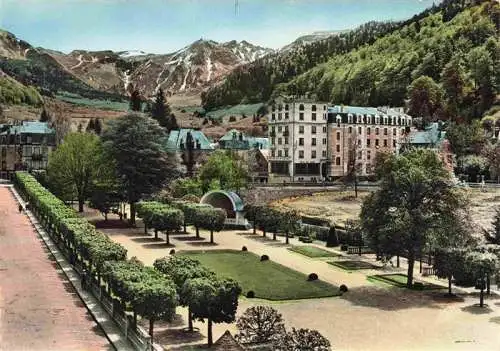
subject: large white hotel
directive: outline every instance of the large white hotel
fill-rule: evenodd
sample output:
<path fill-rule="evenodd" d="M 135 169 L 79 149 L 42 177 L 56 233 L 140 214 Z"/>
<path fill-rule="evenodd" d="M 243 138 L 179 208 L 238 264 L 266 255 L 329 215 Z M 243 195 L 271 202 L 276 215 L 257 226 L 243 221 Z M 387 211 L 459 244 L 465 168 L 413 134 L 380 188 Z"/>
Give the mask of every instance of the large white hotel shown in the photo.
<path fill-rule="evenodd" d="M 324 103 L 301 100 L 293 100 L 277 99 L 271 106 L 268 116 L 270 148 L 269 163 L 269 177 L 272 182 L 318 181 L 334 179 L 345 176 L 354 164 L 360 177 L 366 177 L 373 174 L 373 165 L 376 153 L 382 151 L 397 152 L 412 123 L 411 118 L 400 108 L 374 108 L 368 107 L 334 106 Z"/>

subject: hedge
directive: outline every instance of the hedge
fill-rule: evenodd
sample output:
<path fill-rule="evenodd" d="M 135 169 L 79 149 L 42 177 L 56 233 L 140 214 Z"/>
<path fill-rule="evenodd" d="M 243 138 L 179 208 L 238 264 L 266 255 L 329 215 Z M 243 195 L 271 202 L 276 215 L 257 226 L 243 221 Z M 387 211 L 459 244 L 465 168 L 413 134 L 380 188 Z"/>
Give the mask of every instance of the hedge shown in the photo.
<path fill-rule="evenodd" d="M 85 219 L 79 217 L 75 210 L 67 206 L 59 199 L 42 186 L 32 175 L 22 172 L 17 172 L 15 178 L 15 185 L 23 196 L 30 204 L 32 211 L 35 213 L 49 233 L 58 241 L 62 241 L 69 250 L 72 257 L 78 259 L 78 255 L 89 263 L 89 270 L 92 271 L 93 264 L 99 274 L 105 261 L 118 261 L 126 259 L 127 251 L 121 244 L 115 243 L 104 234 L 96 230 L 95 226 L 91 224 Z"/>

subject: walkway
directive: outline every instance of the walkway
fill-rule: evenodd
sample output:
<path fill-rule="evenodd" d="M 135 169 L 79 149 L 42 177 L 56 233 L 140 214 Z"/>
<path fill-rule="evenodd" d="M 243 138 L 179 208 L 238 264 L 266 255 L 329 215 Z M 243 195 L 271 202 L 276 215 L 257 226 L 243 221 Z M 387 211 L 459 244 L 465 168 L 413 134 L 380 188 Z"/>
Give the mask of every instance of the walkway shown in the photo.
<path fill-rule="evenodd" d="M 96 324 L 66 277 L 45 247 L 43 242 L 33 229 L 26 215 L 18 213 L 18 205 L 8 187 L 0 186 L 0 350 L 113 350 L 98 324 Z"/>

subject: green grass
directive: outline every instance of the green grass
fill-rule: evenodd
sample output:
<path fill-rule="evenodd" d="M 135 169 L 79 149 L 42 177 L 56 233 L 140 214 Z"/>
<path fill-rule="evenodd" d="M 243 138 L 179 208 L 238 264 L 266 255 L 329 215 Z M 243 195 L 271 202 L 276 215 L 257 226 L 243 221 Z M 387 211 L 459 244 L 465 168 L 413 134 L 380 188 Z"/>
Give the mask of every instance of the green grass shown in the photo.
<path fill-rule="evenodd" d="M 394 274 L 373 275 L 368 277 L 368 280 L 378 282 L 380 282 L 397 287 L 406 288 L 407 280 L 407 276 L 403 274 L 398 273 Z M 414 283 L 422 283 L 422 288 L 413 287 L 413 289 L 418 290 L 428 290 L 445 289 L 445 287 L 438 285 L 414 279 Z"/>
<path fill-rule="evenodd" d="M 335 253 L 313 246 L 294 246 L 290 248 L 289 249 L 289 250 L 297 253 L 313 258 L 322 257 L 338 257 L 342 255 Z"/>
<path fill-rule="evenodd" d="M 270 260 L 261 262 L 260 257 L 252 253 L 232 250 L 211 250 L 209 251 L 187 251 L 181 253 L 199 261 L 208 268 L 212 270 L 221 276 L 232 278 L 239 282 L 243 290 L 244 295 L 251 290 L 255 292 L 255 297 L 270 300 L 287 300 L 336 296 L 338 295 L 338 287 L 329 284 L 320 280 L 309 282 L 306 275 L 274 262 Z"/>
<path fill-rule="evenodd" d="M 220 109 L 207 112 L 206 116 L 212 119 L 220 119 L 225 116 L 230 116 L 232 115 L 237 116 L 246 115 L 247 117 L 251 116 L 259 110 L 263 105 L 261 102 L 256 104 L 241 104 Z"/>
<path fill-rule="evenodd" d="M 96 99 L 91 99 L 79 96 L 79 95 L 66 92 L 63 92 L 55 95 L 60 100 L 74 104 L 84 106 L 94 107 L 99 109 L 121 111 L 127 111 L 129 107 L 129 103 L 124 101 L 116 101 Z"/>
<path fill-rule="evenodd" d="M 376 269 L 380 268 L 380 267 L 364 261 L 354 260 L 347 260 L 345 261 L 335 261 L 327 262 L 330 264 L 348 271 L 366 269 Z"/>

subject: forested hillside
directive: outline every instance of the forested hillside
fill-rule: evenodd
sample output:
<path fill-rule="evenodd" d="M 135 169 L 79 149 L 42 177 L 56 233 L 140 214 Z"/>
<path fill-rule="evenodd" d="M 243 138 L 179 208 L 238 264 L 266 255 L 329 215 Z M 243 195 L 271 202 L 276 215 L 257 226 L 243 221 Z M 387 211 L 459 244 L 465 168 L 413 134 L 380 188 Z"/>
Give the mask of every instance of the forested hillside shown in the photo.
<path fill-rule="evenodd" d="M 499 45 L 498 38 L 500 9 L 496 1 L 461 1 L 444 1 L 440 6 L 431 8 L 407 21 L 396 23 L 369 23 L 354 31 L 307 46 L 293 53 L 264 58 L 251 65 L 245 66 L 228 76 L 223 84 L 208 91 L 203 97 L 204 106 L 209 109 L 216 106 L 233 104 L 243 101 L 265 101 L 279 93 L 294 95 L 311 95 L 321 100 L 345 104 L 368 105 L 403 105 L 408 92 L 408 88 L 417 77 L 427 76 L 440 84 L 437 99 L 454 99 L 454 103 L 462 105 L 448 108 L 467 107 L 466 115 L 473 117 L 480 116 L 491 104 L 498 90 L 499 76 Z M 430 84 L 428 80 L 416 84 L 415 91 L 420 84 Z"/>
<path fill-rule="evenodd" d="M 6 76 L 0 76 L 0 104 L 25 104 L 35 106 L 40 106 L 42 103 L 42 99 L 39 93 L 36 88 L 32 87 L 27 87 L 12 79 Z"/>

